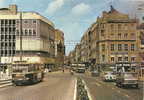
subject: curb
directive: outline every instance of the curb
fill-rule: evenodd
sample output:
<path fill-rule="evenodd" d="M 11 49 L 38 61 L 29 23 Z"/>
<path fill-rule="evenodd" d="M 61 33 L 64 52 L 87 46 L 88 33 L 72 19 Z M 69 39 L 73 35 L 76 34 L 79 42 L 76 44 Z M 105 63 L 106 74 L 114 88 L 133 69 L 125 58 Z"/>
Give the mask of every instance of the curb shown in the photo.
<path fill-rule="evenodd" d="M 7 79 L 9 80 L 0 80 L 0 88 L 3 88 L 8 86 L 12 86 L 13 85 L 11 81 L 11 79 Z"/>
<path fill-rule="evenodd" d="M 14 84 L 10 83 L 8 84 L 0 85 L 0 88 L 9 87 L 7 86 L 12 86 Z"/>
<path fill-rule="evenodd" d="M 75 85 L 74 96 L 74 100 L 77 100 L 77 79 L 75 79 Z"/>

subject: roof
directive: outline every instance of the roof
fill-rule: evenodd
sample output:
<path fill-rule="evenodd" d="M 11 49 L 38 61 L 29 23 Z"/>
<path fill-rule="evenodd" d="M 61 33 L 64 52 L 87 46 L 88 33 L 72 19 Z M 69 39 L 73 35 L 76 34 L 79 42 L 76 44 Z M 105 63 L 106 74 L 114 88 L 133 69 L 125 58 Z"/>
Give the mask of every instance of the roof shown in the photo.
<path fill-rule="evenodd" d="M 120 12 L 116 10 L 113 6 L 111 6 L 111 10 L 107 12 L 105 11 L 103 11 L 102 17 L 99 18 L 98 16 L 97 21 L 99 23 L 108 23 L 106 22 L 111 23 L 122 23 L 120 22 L 125 23 L 130 22 L 134 22 L 134 21 L 130 19 L 128 15 Z"/>
<path fill-rule="evenodd" d="M 20 13 L 22 13 L 22 19 L 38 19 L 43 21 L 54 27 L 54 24 L 49 20 L 45 17 L 44 17 L 38 13 L 34 12 L 19 12 L 16 14 L 10 14 L 12 13 L 8 14 L 2 14 L 0 15 L 0 19 L 20 19 Z"/>

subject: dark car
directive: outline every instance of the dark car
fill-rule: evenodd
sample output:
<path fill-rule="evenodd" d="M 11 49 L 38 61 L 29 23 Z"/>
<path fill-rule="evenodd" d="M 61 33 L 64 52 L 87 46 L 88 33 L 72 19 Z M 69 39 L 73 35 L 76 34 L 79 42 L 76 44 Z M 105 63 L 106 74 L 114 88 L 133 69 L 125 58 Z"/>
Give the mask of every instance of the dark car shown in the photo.
<path fill-rule="evenodd" d="M 92 71 L 91 72 L 91 76 L 98 77 L 99 76 L 99 72 L 96 70 Z"/>
<path fill-rule="evenodd" d="M 117 76 L 116 81 L 116 85 L 120 87 L 130 86 L 134 86 L 138 88 L 138 80 L 137 73 L 131 72 L 122 72 L 124 73 L 119 73 Z"/>

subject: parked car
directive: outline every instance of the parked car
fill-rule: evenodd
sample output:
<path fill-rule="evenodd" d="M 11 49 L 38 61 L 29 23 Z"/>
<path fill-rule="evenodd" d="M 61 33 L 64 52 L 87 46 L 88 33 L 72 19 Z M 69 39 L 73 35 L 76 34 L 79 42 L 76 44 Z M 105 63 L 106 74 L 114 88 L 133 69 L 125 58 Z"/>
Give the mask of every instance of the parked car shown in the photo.
<path fill-rule="evenodd" d="M 102 78 L 103 78 L 103 81 L 115 81 L 116 79 L 116 75 L 112 72 L 104 72 L 104 74 Z"/>
<path fill-rule="evenodd" d="M 92 71 L 91 70 L 91 75 L 95 77 L 98 77 L 99 76 L 99 72 L 96 70 Z"/>
<path fill-rule="evenodd" d="M 120 73 L 117 75 L 116 84 L 118 87 L 132 86 L 134 86 L 138 88 L 138 80 L 137 73 L 131 72 L 122 72 L 124 73 Z"/>
<path fill-rule="evenodd" d="M 77 68 L 76 72 L 79 73 L 85 73 L 85 68 Z"/>

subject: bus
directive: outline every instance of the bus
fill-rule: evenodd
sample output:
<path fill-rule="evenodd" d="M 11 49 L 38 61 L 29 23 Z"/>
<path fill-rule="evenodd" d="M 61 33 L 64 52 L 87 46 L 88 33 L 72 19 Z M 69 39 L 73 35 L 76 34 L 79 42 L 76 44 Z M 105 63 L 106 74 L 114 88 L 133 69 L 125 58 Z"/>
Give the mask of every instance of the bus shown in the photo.
<path fill-rule="evenodd" d="M 25 61 L 14 61 L 16 62 L 12 63 L 12 83 L 16 85 L 22 85 L 32 83 L 36 83 L 42 81 L 44 77 L 44 65 L 39 63 L 29 63 Z"/>

